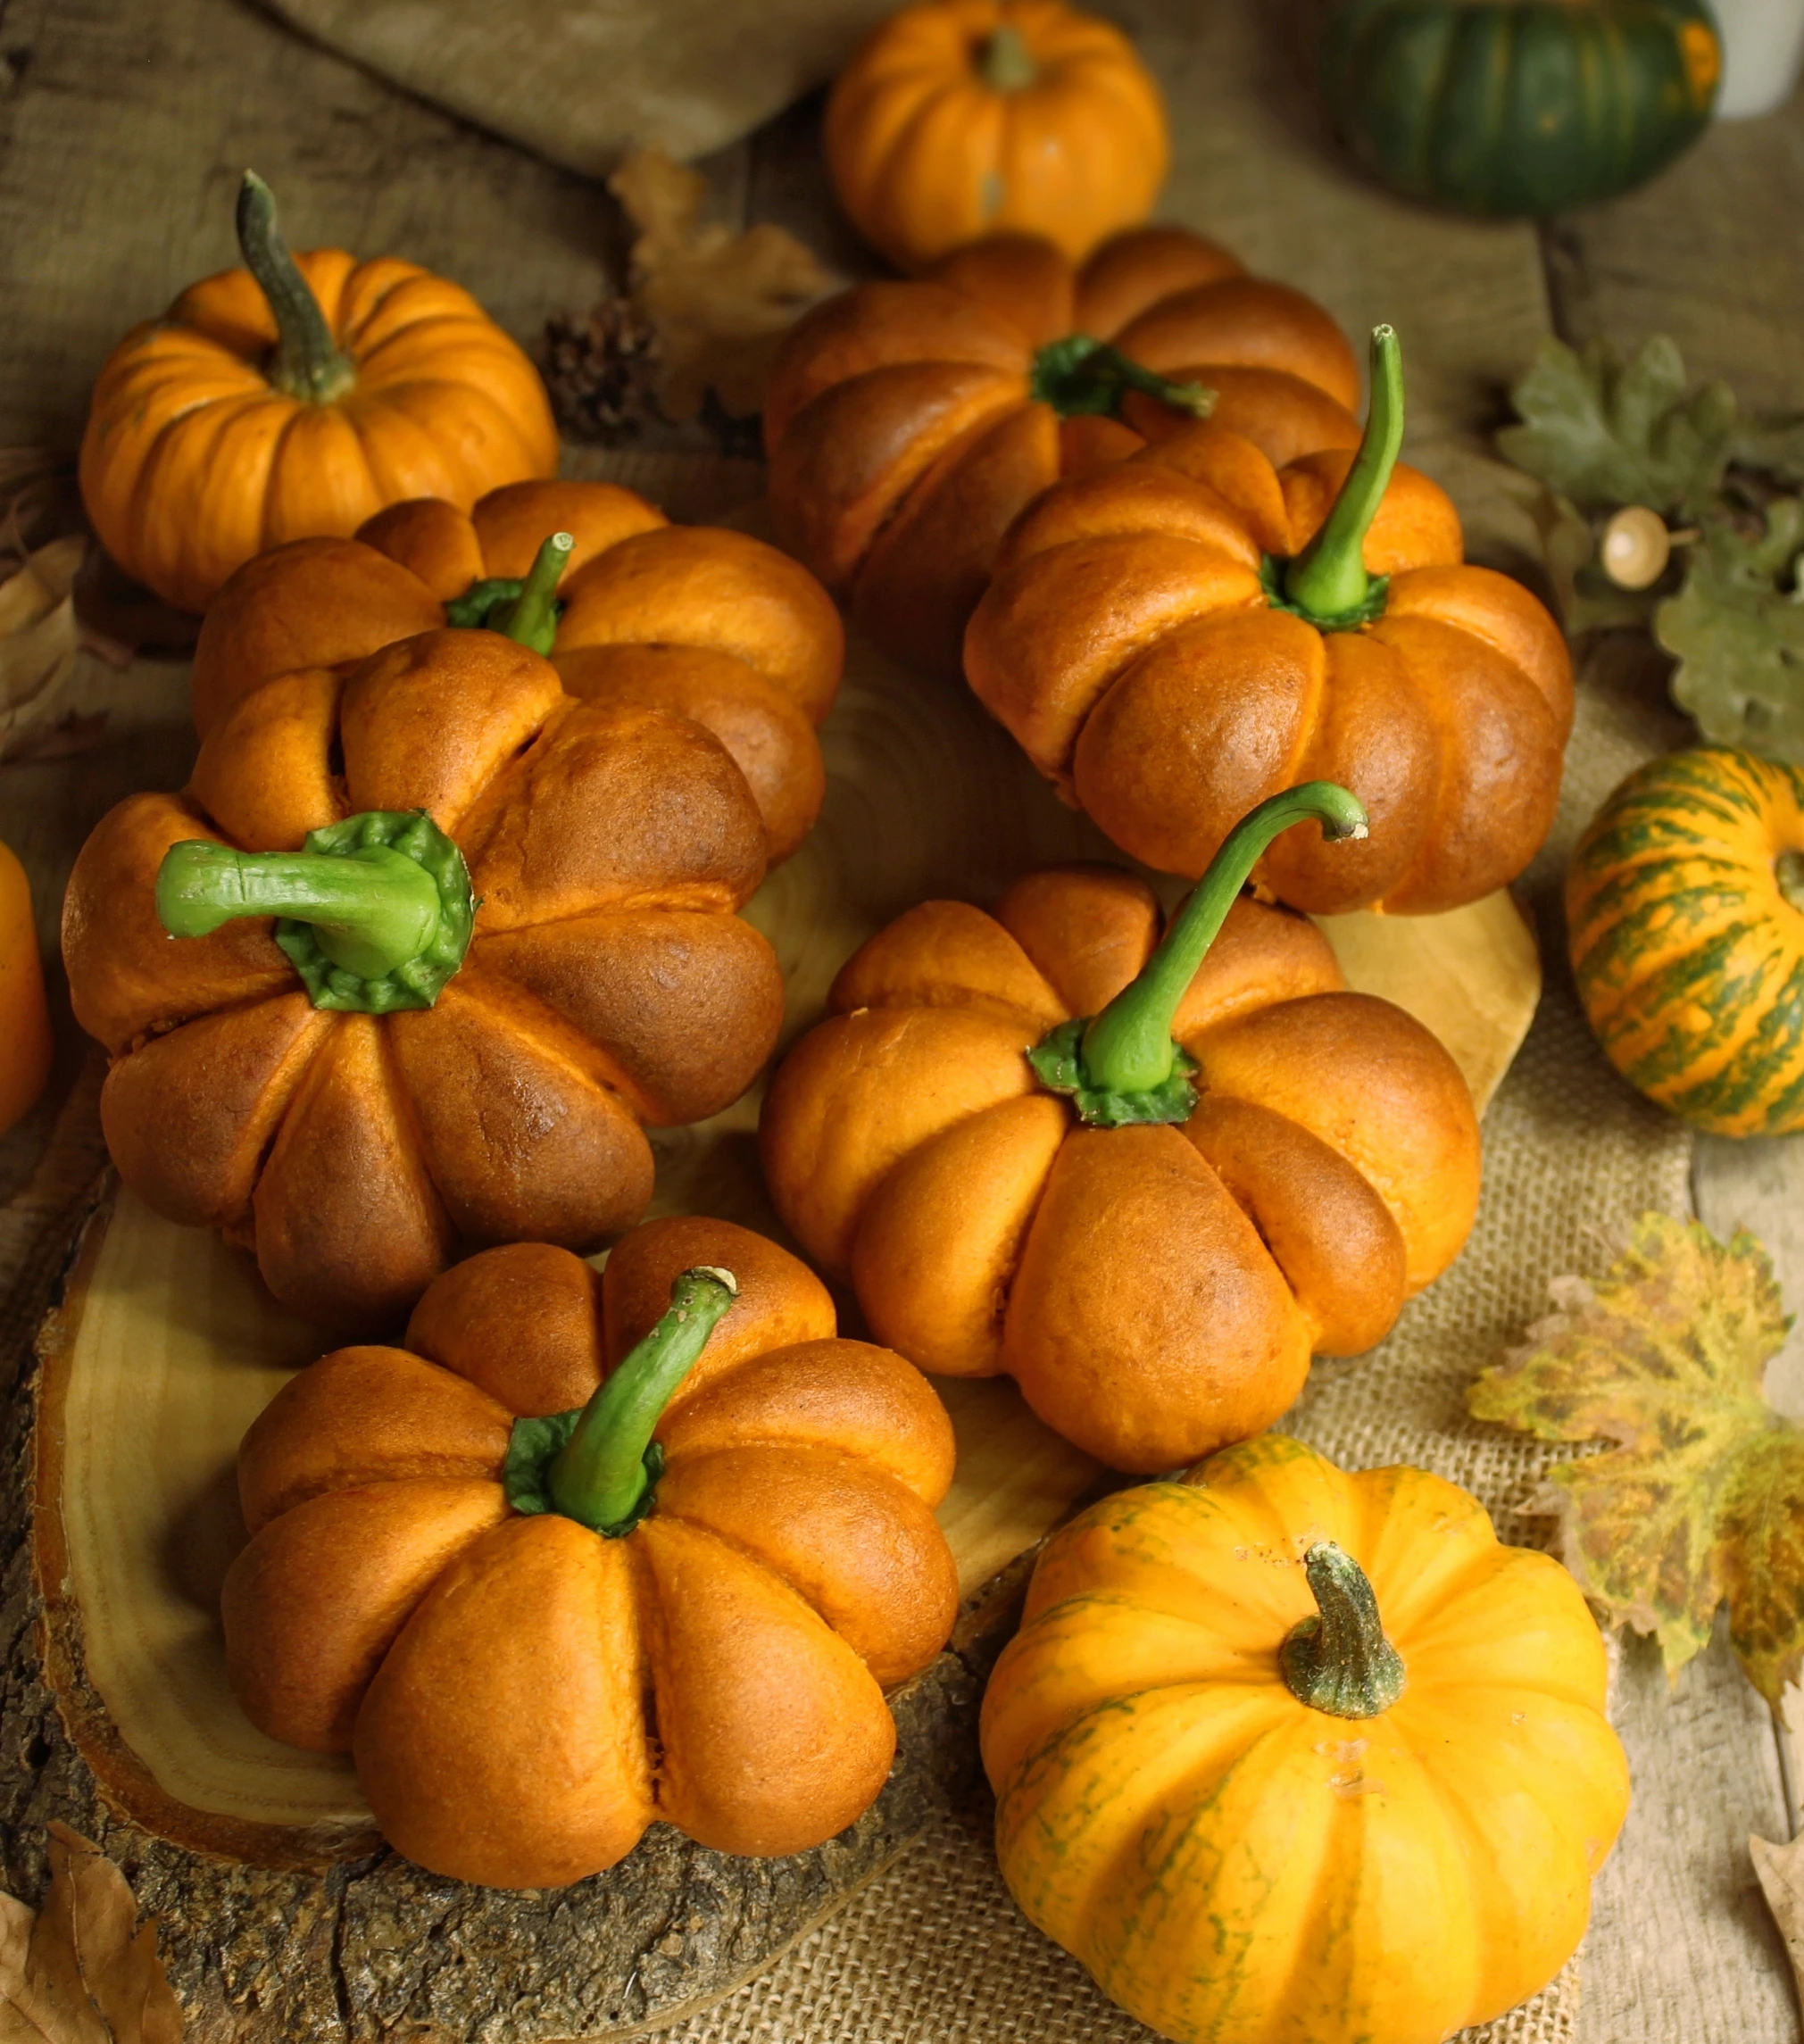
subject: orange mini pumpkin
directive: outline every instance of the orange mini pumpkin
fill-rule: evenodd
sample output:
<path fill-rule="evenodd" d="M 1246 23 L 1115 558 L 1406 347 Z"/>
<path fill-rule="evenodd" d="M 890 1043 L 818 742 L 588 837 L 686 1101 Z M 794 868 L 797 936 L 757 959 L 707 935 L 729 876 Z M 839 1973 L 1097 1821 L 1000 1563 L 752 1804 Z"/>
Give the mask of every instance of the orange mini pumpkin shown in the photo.
<path fill-rule="evenodd" d="M 590 1250 L 638 1218 L 652 1193 L 653 1159 L 644 1130 L 713 1114 L 744 1091 L 773 1048 L 784 1006 L 780 970 L 767 940 L 736 915 L 765 873 L 764 834 L 745 778 L 709 731 L 666 710 L 571 698 L 548 661 L 500 631 L 440 628 L 395 642 L 345 674 L 314 667 L 278 675 L 240 698 L 207 732 L 186 794 L 137 794 L 103 818 L 76 862 L 64 907 L 63 943 L 76 1018 L 110 1052 L 102 1123 L 121 1176 L 160 1213 L 249 1247 L 275 1296 L 308 1317 L 354 1329 L 390 1325 L 464 1246 L 528 1238 Z"/>
<path fill-rule="evenodd" d="M 1166 1470 L 1268 1427 L 1298 1396 L 1313 1352 L 1357 1354 L 1384 1336 L 1404 1300 L 1443 1270 L 1462 1246 L 1476 1215 L 1481 1163 L 1476 1115 L 1459 1068 L 1423 1026 L 1385 1001 L 1346 991 L 1327 941 L 1304 918 L 1237 895 L 1268 837 L 1307 816 L 1344 838 L 1361 828 L 1358 803 L 1320 783 L 1276 799 L 1244 822 L 1162 939 L 1151 889 L 1113 868 L 1052 868 L 1017 882 L 990 916 L 959 902 L 924 903 L 872 938 L 835 979 L 827 1018 L 794 1048 L 771 1083 L 760 1126 L 765 1173 L 779 1212 L 813 1259 L 852 1281 L 873 1333 L 926 1369 L 948 1375 L 1011 1374 L 1039 1417 L 1089 1453 L 1124 1471 Z"/>
<path fill-rule="evenodd" d="M 273 199 L 260 179 L 247 172 L 239 196 L 237 229 L 245 265 L 191 285 L 161 319 L 134 328 L 109 357 L 97 380 L 79 461 L 82 499 L 96 535 L 120 565 L 177 609 L 202 612 L 234 569 L 264 549 L 305 535 L 349 534 L 385 503 L 432 494 L 467 507 L 486 491 L 511 481 L 556 473 L 559 441 L 544 385 L 530 360 L 461 287 L 393 257 L 361 262 L 339 250 L 290 255 L 277 230 Z"/>
<path fill-rule="evenodd" d="M 1161 188 L 1170 156 L 1163 100 L 1157 84 L 1118 28 L 1056 0 L 927 0 L 901 9 L 874 31 L 836 79 L 826 108 L 822 145 L 835 195 L 862 235 L 901 268 L 911 271 L 985 234 L 1018 231 L 1044 237 L 1077 262 L 1107 237 L 1145 219 Z"/>
<path fill-rule="evenodd" d="M 884 1691 L 924 1668 L 946 1642 L 957 1608 L 957 1570 L 932 1513 L 952 1481 L 954 1441 L 945 1411 L 919 1373 L 889 1350 L 836 1337 L 832 1300 L 806 1267 L 773 1244 L 729 1223 L 685 1218 L 647 1224 L 618 1245 L 602 1278 L 569 1253 L 536 1244 L 495 1249 L 447 1273 L 420 1300 L 403 1350 L 363 1347 L 328 1354 L 287 1384 L 245 1436 L 237 1475 L 250 1542 L 231 1566 L 222 1593 L 229 1672 L 247 1716 L 270 1736 L 315 1751 L 351 1751 L 379 1826 L 396 1849 L 438 1874 L 508 1888 L 559 1886 L 617 1863 L 660 1818 L 719 1851 L 779 1856 L 820 1844 L 856 1819 L 884 1786 L 896 1743 Z"/>
<path fill-rule="evenodd" d="M 966 671 L 975 691 L 1046 775 L 1126 852 L 1162 871 L 1198 876 L 1245 811 L 1302 775 L 1333 779 L 1358 794 L 1370 817 L 1370 837 L 1355 848 L 1331 851 L 1300 834 L 1272 846 L 1259 877 L 1281 900 L 1314 913 L 1378 906 L 1393 912 L 1434 913 L 1476 901 L 1517 877 L 1539 849 L 1553 820 L 1574 701 L 1571 660 L 1558 623 L 1529 592 L 1504 575 L 1464 564 L 1460 519 L 1444 492 L 1396 460 L 1403 428 L 1401 369 L 1394 334 L 1380 327 L 1373 343 L 1373 409 L 1360 452 L 1314 452 L 1282 466 L 1215 420 L 1182 426 L 1138 457 L 1079 478 L 1043 496 L 1011 531 L 965 640 Z"/>
<path fill-rule="evenodd" d="M 475 627 L 516 605 L 548 534 L 561 528 L 573 544 L 544 563 L 552 589 L 529 643 L 556 666 L 567 694 L 587 701 L 676 712 L 708 727 L 734 757 L 758 802 L 773 863 L 791 854 L 813 823 L 824 795 L 825 775 L 815 730 L 835 701 L 844 660 L 844 629 L 833 603 L 809 573 L 775 548 L 727 528 L 678 526 L 636 493 L 602 482 L 531 481 L 489 492 L 467 511 L 440 498 L 409 500 L 381 511 L 353 537 L 300 540 L 250 561 L 221 589 L 202 628 L 194 665 L 194 717 L 204 737 L 237 699 L 278 674 L 303 667 L 345 669 L 395 640 L 447 624 Z"/>
<path fill-rule="evenodd" d="M 1201 411 L 1255 441 L 1275 462 L 1358 442 L 1359 363 L 1343 335 L 1320 306 L 1286 286 L 1251 277 L 1226 250 L 1184 229 L 1149 227 L 1117 237 L 1077 270 L 1049 241 L 1002 235 L 953 253 L 919 281 L 864 284 L 812 310 L 785 339 L 766 394 L 764 418 L 773 515 L 780 542 L 807 564 L 879 643 L 924 670 L 958 674 L 964 627 L 988 579 L 1007 530 L 1025 507 L 1061 477 L 1139 449 L 1147 436 Z"/>

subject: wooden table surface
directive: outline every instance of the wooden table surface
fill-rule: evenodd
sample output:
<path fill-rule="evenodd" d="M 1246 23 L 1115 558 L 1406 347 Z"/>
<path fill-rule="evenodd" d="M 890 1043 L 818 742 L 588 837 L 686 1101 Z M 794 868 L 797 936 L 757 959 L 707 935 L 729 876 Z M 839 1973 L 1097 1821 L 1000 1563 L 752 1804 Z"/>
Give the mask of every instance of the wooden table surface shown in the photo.
<path fill-rule="evenodd" d="M 0 27 L 0 445 L 75 445 L 95 369 L 126 326 L 160 309 L 183 283 L 233 261 L 229 223 L 240 170 L 254 164 L 276 187 L 295 240 L 397 253 L 459 277 L 529 345 L 551 311 L 585 308 L 619 252 L 619 223 L 600 188 L 440 113 L 284 29 L 242 0 L 6 0 Z M 1127 0 L 1108 8 L 1141 38 L 1172 100 L 1178 154 L 1166 209 L 1321 297 L 1351 330 L 1392 319 L 1411 349 L 1411 456 L 1454 490 L 1483 558 L 1519 562 L 1530 535 L 1485 447 L 1505 385 L 1549 329 L 1572 339 L 1672 333 L 1695 377 L 1726 376 L 1747 403 L 1804 405 L 1804 102 L 1758 122 L 1724 126 L 1646 191 L 1534 228 L 1450 221 L 1394 202 L 1356 183 L 1322 144 L 1297 59 L 1292 0 Z M 1742 1681 L 1720 1639 L 1669 1692 L 1648 1649 L 1625 1653 L 1617 1713 L 1636 1777 L 1636 1806 L 1624 1845 L 1600 1882 L 1575 2044 L 1790 2044 L 1800 2021 L 1780 1943 L 1763 1909 L 1744 1849 L 1750 1830 L 1780 1838 L 1800 1828 L 1790 1743 Z M 108 745 L 77 758 L 0 769 L 0 833 L 27 859 L 47 942 L 71 858 L 93 820 L 130 786 L 178 783 L 190 748 L 175 688 L 151 684 L 139 713 Z M 721 217 L 778 219 L 851 275 L 869 263 L 827 204 L 814 156 L 815 111 L 806 105 L 708 164 Z M 1700 1214 L 1720 1233 L 1746 1221 L 1775 1251 L 1791 1300 L 1804 1306 L 1804 1138 L 1759 1143 L 1699 1142 L 1694 1182 Z M 48 1106 L 0 1146 L 0 1199 L 20 1184 L 49 1129 Z M 1804 1413 L 1804 1334 L 1796 1334 L 1772 1382 L 1780 1404 Z M 715 445 L 694 428 L 653 436 L 659 445 Z M 1688 1926 L 1684 1938 L 1648 1935 L 1656 1916 Z M 64 1077 L 81 1053 L 65 1028 Z"/>

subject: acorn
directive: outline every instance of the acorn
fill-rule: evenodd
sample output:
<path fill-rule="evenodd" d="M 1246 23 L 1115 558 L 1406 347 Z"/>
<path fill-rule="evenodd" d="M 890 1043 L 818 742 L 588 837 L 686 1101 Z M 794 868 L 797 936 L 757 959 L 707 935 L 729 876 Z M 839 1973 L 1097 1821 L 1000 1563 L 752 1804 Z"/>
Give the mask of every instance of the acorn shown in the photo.
<path fill-rule="evenodd" d="M 1627 505 L 1615 512 L 1603 528 L 1598 553 L 1604 574 L 1617 586 L 1634 592 L 1650 588 L 1666 572 L 1674 547 L 1694 541 L 1699 536 L 1695 529 L 1674 533 L 1656 511 L 1643 505 Z"/>

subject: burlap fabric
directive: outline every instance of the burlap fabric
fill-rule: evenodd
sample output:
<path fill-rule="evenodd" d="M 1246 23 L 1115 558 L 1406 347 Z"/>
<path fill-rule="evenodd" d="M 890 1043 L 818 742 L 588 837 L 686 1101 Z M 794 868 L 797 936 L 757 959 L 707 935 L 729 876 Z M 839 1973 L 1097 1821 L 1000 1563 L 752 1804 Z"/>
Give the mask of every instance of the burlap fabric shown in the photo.
<path fill-rule="evenodd" d="M 1636 762 L 1684 737 L 1645 661 L 1623 642 L 1603 645 L 1584 673 L 1556 831 L 1519 890 L 1535 913 L 1548 968 L 1548 987 L 1527 1041 L 1485 1117 L 1485 1189 L 1476 1231 L 1454 1269 L 1406 1310 L 1394 1334 L 1368 1358 L 1316 1364 L 1307 1394 L 1287 1424 L 1326 1452 L 1354 1468 L 1407 1460 L 1470 1487 L 1489 1508 L 1506 1540 L 1542 1543 L 1550 1529 L 1523 1508 L 1559 1450 L 1469 1418 L 1464 1387 L 1545 1311 L 1550 1275 L 1600 1268 L 1615 1239 L 1644 1210 L 1688 1211 L 1691 1139 L 1683 1126 L 1639 1099 L 1613 1075 L 1591 1040 L 1564 965 L 1559 884 L 1574 842 L 1605 794 Z M 1077 1964 L 1040 1937 L 1012 1906 L 987 1844 L 988 1808 L 977 1807 L 945 1823 L 761 1977 L 711 2009 L 661 2033 L 674 2044 L 1133 2044 L 1151 2033 L 1106 2000 Z M 1546 1990 L 1496 2023 L 1465 2035 L 1475 2044 L 1563 2044 L 1574 2036 L 1583 1954 Z"/>
<path fill-rule="evenodd" d="M 579 172 L 603 175 L 628 145 L 657 145 L 681 158 L 704 154 L 744 135 L 833 75 L 869 27 L 892 11 L 893 0 L 760 0 L 756 7 L 727 8 L 712 0 L 264 0 L 270 10 L 306 33 L 422 96 Z"/>

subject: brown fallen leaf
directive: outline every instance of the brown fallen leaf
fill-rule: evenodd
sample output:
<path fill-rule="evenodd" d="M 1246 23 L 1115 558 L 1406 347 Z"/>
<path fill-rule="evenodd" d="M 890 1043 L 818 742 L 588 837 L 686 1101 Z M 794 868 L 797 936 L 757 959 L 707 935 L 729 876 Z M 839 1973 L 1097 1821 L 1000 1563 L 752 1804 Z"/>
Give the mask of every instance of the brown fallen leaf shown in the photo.
<path fill-rule="evenodd" d="M 772 223 L 758 223 L 740 233 L 700 220 L 708 188 L 703 176 L 654 148 L 629 153 L 608 181 L 636 229 L 629 277 L 631 300 L 656 328 L 660 345 L 659 408 L 675 422 L 693 419 L 711 387 L 729 416 L 748 418 L 761 410 L 764 389 L 781 337 L 800 314 L 844 284 L 795 237 Z"/>
<path fill-rule="evenodd" d="M 185 2024 L 158 1956 L 155 1920 L 138 1926 L 137 1903 L 123 1874 L 95 1845 L 58 1822 L 48 1825 L 51 1882 L 42 1909 L 36 1913 L 11 1896 L 0 1895 L 0 2044 L 179 2044 Z"/>
<path fill-rule="evenodd" d="M 1783 1939 L 1800 1998 L 1804 2001 L 1804 1833 L 1788 1844 L 1780 1845 L 1753 1835 L 1749 1840 L 1750 1857 L 1765 1898 Z"/>

